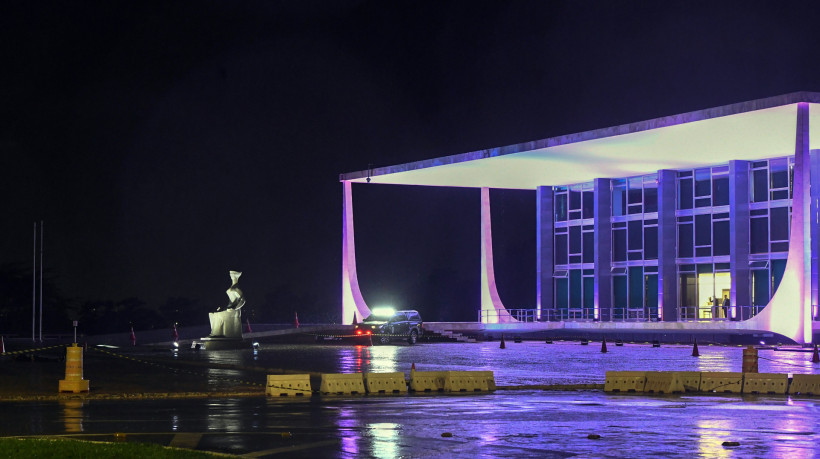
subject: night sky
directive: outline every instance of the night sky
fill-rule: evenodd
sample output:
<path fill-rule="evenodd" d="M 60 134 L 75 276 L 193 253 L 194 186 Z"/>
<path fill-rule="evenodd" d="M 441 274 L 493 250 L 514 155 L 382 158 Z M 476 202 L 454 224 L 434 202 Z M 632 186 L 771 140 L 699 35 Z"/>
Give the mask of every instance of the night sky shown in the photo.
<path fill-rule="evenodd" d="M 0 3 L 0 162 L 3 217 L 0 221 L 0 263 L 31 269 L 33 221 L 45 221 L 45 268 L 64 296 L 74 302 L 137 297 L 153 308 L 170 297 L 192 298 L 216 307 L 227 303 L 228 269 L 244 271 L 241 284 L 251 304 L 287 311 L 311 310 L 341 316 L 341 186 L 338 174 L 605 127 L 796 91 L 820 91 L 820 9 L 815 2 L 772 1 L 552 2 L 235 1 L 215 2 L 34 2 L 26 0 Z M 470 320 L 477 316 L 479 293 L 479 190 L 353 185 L 360 281 L 365 299 L 372 306 L 386 304 L 422 310 L 426 320 Z M 492 192 L 497 275 L 501 297 L 508 307 L 535 306 L 535 194 L 501 190 Z"/>

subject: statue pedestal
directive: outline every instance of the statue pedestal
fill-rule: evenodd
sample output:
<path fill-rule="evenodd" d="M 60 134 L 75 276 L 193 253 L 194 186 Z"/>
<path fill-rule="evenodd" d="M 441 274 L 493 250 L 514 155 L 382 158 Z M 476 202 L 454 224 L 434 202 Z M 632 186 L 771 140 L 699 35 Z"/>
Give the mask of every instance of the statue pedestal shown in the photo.
<path fill-rule="evenodd" d="M 203 337 L 195 343 L 203 346 L 205 350 L 229 350 L 249 348 L 252 346 L 242 338 L 210 337 Z"/>

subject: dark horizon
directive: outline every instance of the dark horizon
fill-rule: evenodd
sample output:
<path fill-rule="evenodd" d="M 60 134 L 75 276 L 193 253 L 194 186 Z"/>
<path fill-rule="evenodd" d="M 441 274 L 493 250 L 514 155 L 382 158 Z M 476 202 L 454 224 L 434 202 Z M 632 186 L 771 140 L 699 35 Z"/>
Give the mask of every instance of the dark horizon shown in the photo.
<path fill-rule="evenodd" d="M 0 266 L 31 270 L 33 221 L 45 221 L 45 268 L 64 297 L 77 302 L 139 298 L 154 310 L 171 298 L 192 298 L 209 311 L 225 304 L 229 270 L 243 271 L 240 283 L 252 306 L 274 308 L 282 318 L 306 309 L 341 315 L 341 174 L 584 131 L 798 91 L 820 91 L 820 63 L 813 55 L 820 31 L 808 26 L 819 16 L 815 2 L 668 2 L 650 5 L 606 2 L 460 3 L 394 3 L 352 2 L 254 2 L 112 3 L 82 4 L 11 2 L 0 7 L 6 69 L 2 78 L 0 161 L 8 177 L 0 183 L 5 197 Z M 479 190 L 359 185 L 353 187 L 360 281 L 366 302 L 421 310 L 427 320 L 472 319 L 478 309 Z M 510 308 L 535 305 L 535 193 L 493 189 L 493 226 L 497 277 L 501 298 Z"/>

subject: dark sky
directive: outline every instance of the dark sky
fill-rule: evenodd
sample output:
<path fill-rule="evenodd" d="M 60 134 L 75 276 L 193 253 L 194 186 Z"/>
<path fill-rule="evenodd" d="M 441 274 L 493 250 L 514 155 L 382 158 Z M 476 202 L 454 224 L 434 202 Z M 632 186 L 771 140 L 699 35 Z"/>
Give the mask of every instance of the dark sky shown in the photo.
<path fill-rule="evenodd" d="M 45 220 L 45 265 L 66 296 L 81 300 L 138 297 L 155 306 L 169 297 L 188 297 L 222 306 L 230 268 L 243 271 L 242 285 L 250 301 L 282 297 L 281 308 L 298 310 L 301 301 L 335 312 L 340 310 L 341 190 L 337 174 L 582 131 L 801 90 L 820 91 L 820 32 L 817 2 L 776 1 L 550 2 L 236 1 L 214 2 L 33 2 L 26 0 L 0 3 L 0 164 L 4 214 L 0 222 L 0 263 L 20 262 L 30 267 L 33 221 Z M 448 316 L 447 309 L 478 310 L 478 190 L 354 185 L 360 277 L 367 302 L 423 309 L 430 320 Z M 493 195 L 499 289 L 507 307 L 532 307 L 535 302 L 535 201 L 533 193 L 500 191 Z"/>

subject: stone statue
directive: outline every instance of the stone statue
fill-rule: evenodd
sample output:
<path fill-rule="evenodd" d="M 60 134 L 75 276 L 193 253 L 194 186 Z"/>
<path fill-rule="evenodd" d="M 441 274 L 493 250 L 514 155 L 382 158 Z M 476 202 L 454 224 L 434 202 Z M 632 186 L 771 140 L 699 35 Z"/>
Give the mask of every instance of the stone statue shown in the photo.
<path fill-rule="evenodd" d="M 242 273 L 234 270 L 229 272 L 232 283 L 230 287 L 226 292 L 229 298 L 230 302 L 224 309 L 218 307 L 216 312 L 209 313 L 211 328 L 210 337 L 242 338 L 241 308 L 245 305 L 245 300 L 242 291 L 238 286 L 238 280 Z"/>

